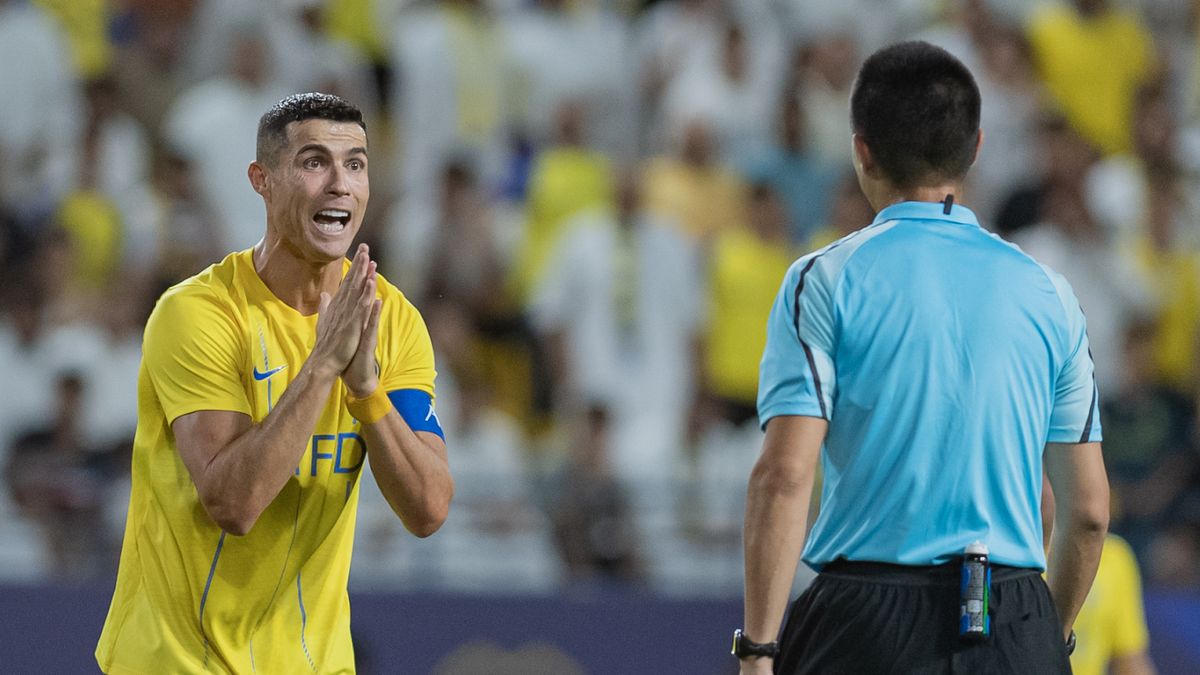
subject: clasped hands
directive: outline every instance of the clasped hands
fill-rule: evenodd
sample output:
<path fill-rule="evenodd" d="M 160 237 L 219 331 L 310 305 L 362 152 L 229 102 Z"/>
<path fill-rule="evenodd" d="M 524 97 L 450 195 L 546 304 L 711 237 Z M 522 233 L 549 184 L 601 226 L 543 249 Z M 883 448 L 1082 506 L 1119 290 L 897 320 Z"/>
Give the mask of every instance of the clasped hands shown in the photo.
<path fill-rule="evenodd" d="M 360 244 L 356 249 L 351 265 L 334 294 L 322 292 L 320 297 L 316 335 L 311 358 L 317 359 L 318 366 L 340 377 L 353 397 L 364 398 L 373 393 L 378 386 L 379 376 L 375 354 L 382 303 L 376 296 L 376 263 L 370 259 L 368 245 Z"/>

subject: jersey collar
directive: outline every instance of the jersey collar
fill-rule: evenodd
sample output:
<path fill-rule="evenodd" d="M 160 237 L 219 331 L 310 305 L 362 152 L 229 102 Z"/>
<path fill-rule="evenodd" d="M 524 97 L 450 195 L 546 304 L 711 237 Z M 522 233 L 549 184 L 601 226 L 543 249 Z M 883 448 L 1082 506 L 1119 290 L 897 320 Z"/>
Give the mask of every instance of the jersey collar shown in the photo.
<path fill-rule="evenodd" d="M 976 215 L 967 207 L 957 204 L 953 204 L 949 214 L 944 213 L 944 206 L 942 202 L 924 202 L 908 201 L 894 204 L 887 207 L 878 212 L 873 224 L 899 219 L 943 221 L 969 225 L 979 226 Z"/>

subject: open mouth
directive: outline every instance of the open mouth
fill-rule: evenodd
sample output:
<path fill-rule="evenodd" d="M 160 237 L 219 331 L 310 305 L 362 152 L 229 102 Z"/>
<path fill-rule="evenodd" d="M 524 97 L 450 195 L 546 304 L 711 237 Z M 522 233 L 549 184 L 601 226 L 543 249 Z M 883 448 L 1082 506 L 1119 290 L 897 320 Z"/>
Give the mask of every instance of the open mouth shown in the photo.
<path fill-rule="evenodd" d="M 344 230 L 350 221 L 351 215 L 348 211 L 337 209 L 324 209 L 313 215 L 313 221 L 321 231 L 330 234 L 336 234 Z"/>

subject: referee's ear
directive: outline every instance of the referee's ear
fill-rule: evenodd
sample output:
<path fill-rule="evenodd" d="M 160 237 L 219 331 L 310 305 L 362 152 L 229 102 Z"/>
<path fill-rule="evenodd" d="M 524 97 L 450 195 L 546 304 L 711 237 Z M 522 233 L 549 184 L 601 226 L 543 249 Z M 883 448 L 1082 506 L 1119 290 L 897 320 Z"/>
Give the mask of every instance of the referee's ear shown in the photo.
<path fill-rule="evenodd" d="M 852 136 L 852 147 L 853 151 L 855 168 L 860 177 L 865 176 L 873 178 L 877 178 L 878 166 L 874 159 L 871 151 L 864 138 L 861 134 L 855 133 Z"/>
<path fill-rule="evenodd" d="M 977 132 L 977 137 L 973 156 L 971 162 L 972 167 L 977 160 L 983 144 L 984 138 L 984 133 L 981 127 Z"/>

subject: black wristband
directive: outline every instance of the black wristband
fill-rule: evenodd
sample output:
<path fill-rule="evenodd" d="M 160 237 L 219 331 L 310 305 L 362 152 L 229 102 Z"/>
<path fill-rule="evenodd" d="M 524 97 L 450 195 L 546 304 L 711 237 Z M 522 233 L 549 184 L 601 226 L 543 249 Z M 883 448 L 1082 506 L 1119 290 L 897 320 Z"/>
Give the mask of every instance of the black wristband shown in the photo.
<path fill-rule="evenodd" d="M 731 653 L 739 659 L 754 658 L 776 658 L 779 653 L 779 645 L 777 641 L 766 643 L 758 643 L 746 638 L 741 629 L 737 629 L 734 633 Z"/>
<path fill-rule="evenodd" d="M 1069 657 L 1075 651 L 1077 642 L 1076 634 L 1074 630 L 1072 629 L 1068 638 L 1066 642 L 1066 652 Z"/>

